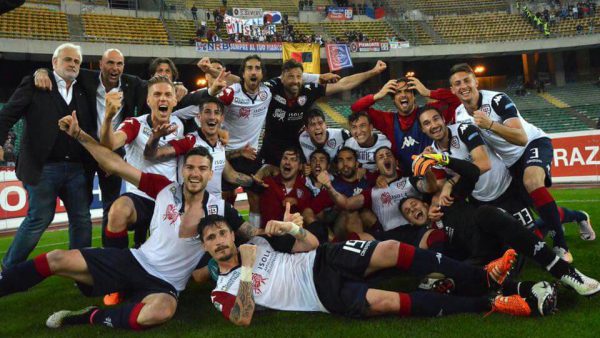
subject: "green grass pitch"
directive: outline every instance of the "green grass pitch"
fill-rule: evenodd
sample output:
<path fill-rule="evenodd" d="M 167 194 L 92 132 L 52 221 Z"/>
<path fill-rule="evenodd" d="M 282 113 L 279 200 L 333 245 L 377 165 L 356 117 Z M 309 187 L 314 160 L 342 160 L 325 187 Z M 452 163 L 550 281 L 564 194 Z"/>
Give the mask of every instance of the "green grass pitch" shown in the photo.
<path fill-rule="evenodd" d="M 25 293 L 13 295 L 0 299 L 0 337 L 30 337 L 45 336 L 68 337 L 118 336 L 177 337 L 233 337 L 238 336 L 291 337 L 443 337 L 591 337 L 600 335 L 600 296 L 590 298 L 580 297 L 570 290 L 560 289 L 558 303 L 559 312 L 553 316 L 542 318 L 515 318 L 499 314 L 493 314 L 487 318 L 482 315 L 460 315 L 433 319 L 401 318 L 393 316 L 366 320 L 351 320 L 322 313 L 270 312 L 256 313 L 250 328 L 239 328 L 226 321 L 211 304 L 209 294 L 211 286 L 191 283 L 182 294 L 176 315 L 168 324 L 142 332 L 132 332 L 97 326 L 84 326 L 53 330 L 47 329 L 44 324 L 47 317 L 55 311 L 63 309 L 77 309 L 93 304 L 101 304 L 101 299 L 83 297 L 71 281 L 53 277 Z M 575 259 L 575 265 L 583 272 L 595 278 L 600 278 L 600 239 L 593 242 L 585 242 L 579 239 L 577 225 L 566 223 L 566 234 Z M 592 189 L 561 189 L 552 191 L 559 204 L 568 208 L 585 210 L 591 215 L 592 221 L 600 222 L 600 188 Z M 67 248 L 67 231 L 55 231 L 45 233 L 33 255 L 59 248 Z M 520 279 L 542 279 L 551 280 L 551 276 L 532 263 L 528 263 Z M 385 288 L 409 291 L 414 285 L 413 280 L 401 279 L 386 283 Z M 4 254 L 13 238 L 0 238 L 0 257 Z M 94 245 L 100 246 L 100 234 L 97 226 L 94 230 Z"/>

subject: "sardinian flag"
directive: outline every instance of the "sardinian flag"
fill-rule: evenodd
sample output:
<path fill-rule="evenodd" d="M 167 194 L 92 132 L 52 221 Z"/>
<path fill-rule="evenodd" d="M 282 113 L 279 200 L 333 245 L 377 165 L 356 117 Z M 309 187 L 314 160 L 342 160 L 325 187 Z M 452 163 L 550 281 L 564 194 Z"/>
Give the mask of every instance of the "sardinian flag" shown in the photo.
<path fill-rule="evenodd" d="M 348 46 L 344 44 L 327 44 L 326 47 L 327 59 L 330 71 L 335 71 L 347 68 L 353 67 L 353 66 L 349 51 Z"/>

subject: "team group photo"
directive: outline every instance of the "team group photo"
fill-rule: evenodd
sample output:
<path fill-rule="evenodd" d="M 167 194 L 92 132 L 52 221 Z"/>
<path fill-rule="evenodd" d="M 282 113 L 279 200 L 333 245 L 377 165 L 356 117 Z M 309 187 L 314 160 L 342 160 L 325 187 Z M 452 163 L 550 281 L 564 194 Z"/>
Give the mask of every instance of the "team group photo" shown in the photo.
<path fill-rule="evenodd" d="M 600 218 L 600 34 L 596 0 L 457 1 L 451 0 L 311 1 L 169 0 L 1 0 L 0 5 L 0 71 L 4 74 L 0 93 L 0 335 L 7 337 L 56 336 L 328 336 L 593 336 L 600 331 L 600 267 L 594 222 Z"/>

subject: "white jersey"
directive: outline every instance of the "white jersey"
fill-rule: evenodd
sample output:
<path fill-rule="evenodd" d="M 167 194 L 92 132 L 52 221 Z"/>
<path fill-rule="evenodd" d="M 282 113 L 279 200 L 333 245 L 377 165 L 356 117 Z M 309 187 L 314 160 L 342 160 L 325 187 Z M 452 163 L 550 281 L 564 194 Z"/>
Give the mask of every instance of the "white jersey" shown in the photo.
<path fill-rule="evenodd" d="M 206 188 L 209 193 L 217 196 L 221 196 L 222 188 L 222 177 L 226 162 L 225 146 L 218 139 L 214 147 L 210 145 L 203 135 L 199 134 L 202 131 L 196 131 L 188 134 L 183 139 L 175 140 L 168 143 L 173 146 L 179 158 L 179 179 L 181 184 L 182 177 L 183 161 L 185 153 L 195 147 L 199 147 L 200 146 L 206 148 L 213 158 L 212 165 L 213 175 Z"/>
<path fill-rule="evenodd" d="M 344 146 L 344 142 L 350 137 L 348 131 L 344 129 L 340 128 L 327 128 L 327 139 L 325 143 L 322 147 L 329 155 L 332 162 L 339 150 Z M 308 163 L 311 154 L 317 149 L 321 147 L 314 144 L 309 135 L 307 131 L 303 131 L 299 136 L 299 143 L 302 149 L 305 158 Z"/>
<path fill-rule="evenodd" d="M 479 101 L 478 105 L 480 110 L 487 114 L 490 119 L 496 123 L 503 124 L 506 120 L 517 117 L 520 121 L 528 139 L 528 143 L 536 139 L 547 136 L 541 129 L 529 123 L 522 117 L 514 104 L 507 95 L 503 93 L 485 90 L 479 90 Z M 512 144 L 507 141 L 502 137 L 490 130 L 481 130 L 481 134 L 486 143 L 499 155 L 507 167 L 512 166 L 521 157 L 525 150 L 525 147 Z M 456 110 L 456 123 L 461 123 L 474 124 L 474 119 L 467 111 L 463 103 Z"/>
<path fill-rule="evenodd" d="M 313 278 L 313 268 L 316 250 L 304 253 L 290 254 L 276 251 L 264 237 L 254 237 L 248 243 L 256 245 L 256 261 L 253 268 L 252 279 L 252 287 L 255 304 L 261 307 L 278 310 L 295 311 L 328 312 L 321 303 L 318 297 Z M 240 267 L 239 266 L 227 273 L 219 275 L 215 289 L 211 293 L 211 299 L 215 307 L 228 319 L 238 292 L 240 281 Z"/>
<path fill-rule="evenodd" d="M 417 178 L 402 177 L 388 184 L 387 188 L 374 188 L 363 191 L 362 194 L 365 200 L 364 205 L 365 208 L 370 208 L 375 214 L 384 231 L 388 231 L 401 226 L 409 225 L 409 223 L 402 214 L 399 207 L 400 201 L 406 198 L 411 197 L 421 198 L 421 194 L 416 187 Z"/>
<path fill-rule="evenodd" d="M 305 185 L 311 193 L 312 197 L 316 197 L 323 189 L 323 187 L 317 187 L 316 183 L 309 177 L 305 177 Z M 334 180 L 334 176 L 330 174 L 329 173 L 329 177 L 332 182 Z"/>
<path fill-rule="evenodd" d="M 387 147 L 391 149 L 392 146 L 391 143 L 386 136 L 380 133 L 374 133 L 375 140 L 374 144 L 370 147 L 365 148 L 360 146 L 354 137 L 351 138 L 346 141 L 345 146 L 350 148 L 356 151 L 358 158 L 357 157 L 358 162 L 362 164 L 362 168 L 364 168 L 370 172 L 375 172 L 377 169 L 374 155 L 377 150 L 381 147 Z"/>
<path fill-rule="evenodd" d="M 466 161 L 473 162 L 470 151 L 479 146 L 484 146 L 491 164 L 491 168 L 480 176 L 472 192 L 472 196 L 479 201 L 486 202 L 493 201 L 502 195 L 508 188 L 512 180 L 509 170 L 497 154 L 490 150 L 483 140 L 478 129 L 474 125 L 464 124 L 454 124 L 448 126 L 450 139 L 448 153 L 452 157 Z M 444 153 L 434 141 L 432 147 L 438 153 Z M 444 167 L 442 168 L 451 175 L 455 174 L 450 168 Z"/>
<path fill-rule="evenodd" d="M 243 90 L 243 85 L 238 82 L 228 87 L 218 94 L 218 98 L 225 104 L 226 110 L 224 115 L 223 128 L 230 132 L 230 139 L 225 149 L 232 150 L 244 148 L 249 143 L 253 148 L 258 149 L 259 138 L 264 125 L 269 106 L 272 96 L 270 89 L 261 82 L 258 93 L 254 99 L 247 95 Z"/>
<path fill-rule="evenodd" d="M 159 174 L 166 177 L 171 181 L 177 181 L 177 160 L 174 158 L 162 161 L 147 161 L 144 157 L 144 150 L 152 131 L 151 119 L 150 115 L 146 114 L 138 117 L 134 117 L 124 120 L 117 130 L 126 133 L 125 152 L 126 150 L 125 160 L 133 166 L 143 172 Z M 183 136 L 183 124 L 179 118 L 171 116 L 170 123 L 177 125 L 177 130 L 173 133 L 160 138 L 158 147 L 167 145 L 169 141 L 178 139 Z M 132 184 L 128 182 L 126 184 L 126 191 L 130 192 L 148 199 L 152 199 L 145 193 Z"/>
<path fill-rule="evenodd" d="M 184 290 L 189 278 L 205 252 L 198 236 L 189 238 L 179 238 L 179 232 L 182 212 L 184 208 L 182 186 L 176 183 L 172 183 L 164 177 L 157 175 L 149 175 L 144 173 L 139 186 L 150 195 L 156 197 L 154 212 L 150 225 L 150 236 L 144 244 L 138 249 L 130 249 L 133 255 L 144 269 L 150 274 L 170 283 L 176 290 L 180 291 Z M 220 198 L 205 193 L 205 215 L 215 214 L 225 215 L 225 202 Z"/>

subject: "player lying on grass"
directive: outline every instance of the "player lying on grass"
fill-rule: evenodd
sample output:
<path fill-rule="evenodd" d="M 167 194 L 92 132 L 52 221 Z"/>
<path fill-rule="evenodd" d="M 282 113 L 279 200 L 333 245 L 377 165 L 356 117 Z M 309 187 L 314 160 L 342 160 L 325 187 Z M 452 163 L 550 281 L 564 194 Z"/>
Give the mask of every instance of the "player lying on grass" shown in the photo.
<path fill-rule="evenodd" d="M 400 203 L 400 210 L 409 222 L 415 226 L 421 226 L 444 229 L 448 235 L 448 241 L 450 246 L 456 249 L 465 250 L 470 258 L 485 260 L 501 251 L 506 244 L 535 261 L 563 283 L 572 288 L 579 294 L 587 296 L 592 295 L 600 291 L 600 284 L 597 280 L 587 277 L 557 255 L 547 247 L 545 242 L 523 227 L 517 219 L 503 210 L 490 205 L 476 207 L 468 203 L 465 198 L 471 194 L 480 175 L 480 170 L 475 164 L 440 154 L 425 154 L 415 160 L 416 165 L 414 170 L 416 174 L 435 164 L 443 165 L 459 175 L 461 179 L 452 187 L 451 196 L 453 203 L 449 206 L 440 206 L 441 200 L 437 196 L 433 198 L 431 207 L 417 196 L 408 197 Z"/>
<path fill-rule="evenodd" d="M 188 280 L 204 253 L 197 233 L 199 220 L 209 214 L 221 214 L 238 233 L 249 237 L 255 234 L 255 229 L 242 219 L 234 208 L 220 198 L 208 194 L 204 189 L 212 176 L 211 163 L 212 159 L 206 148 L 195 148 L 185 156 L 183 172 L 183 185 L 171 182 L 164 176 L 142 172 L 128 164 L 115 153 L 97 143 L 94 139 L 79 128 L 74 111 L 72 116 L 67 116 L 58 121 L 60 128 L 79 141 L 107 172 L 121 177 L 156 199 L 155 209 L 150 226 L 151 236 L 139 249 L 91 248 L 76 250 L 55 250 L 0 272 L 0 297 L 26 290 L 38 284 L 48 277 L 54 275 L 74 280 L 85 296 L 98 296 L 114 292 L 124 292 L 127 300 L 121 306 L 108 308 L 89 307 L 78 311 L 60 311 L 49 317 L 46 324 L 52 328 L 73 324 L 93 324 L 132 329 L 141 329 L 161 324 L 172 318 L 177 307 L 177 295 L 185 289 Z"/>
<path fill-rule="evenodd" d="M 420 249 L 397 241 L 363 241 L 357 240 L 338 243 L 325 243 L 317 248 L 318 241 L 312 234 L 302 228 L 299 214 L 289 215 L 289 203 L 283 221 L 268 221 L 265 231 L 266 235 L 254 237 L 246 244 L 235 247 L 235 236 L 226 219 L 216 215 L 207 216 L 200 223 L 198 230 L 205 248 L 217 262 L 219 270 L 216 288 L 211 292 L 211 299 L 216 308 L 235 325 L 249 326 L 257 307 L 289 311 L 327 312 L 357 318 L 388 314 L 404 316 L 436 316 L 460 313 L 493 311 L 525 316 L 535 314 L 547 314 L 553 311 L 556 300 L 555 288 L 547 282 L 519 284 L 505 280 L 516 258 L 515 250 L 509 250 L 500 258 L 490 263 L 484 268 L 464 264 L 434 252 Z M 379 290 L 368 287 L 367 280 L 370 275 L 385 269 L 406 272 L 420 276 L 436 271 L 457 279 L 457 284 L 480 294 L 474 297 L 463 297 L 423 291 L 408 293 Z M 506 295 L 487 297 L 486 292 L 500 286 Z"/>

